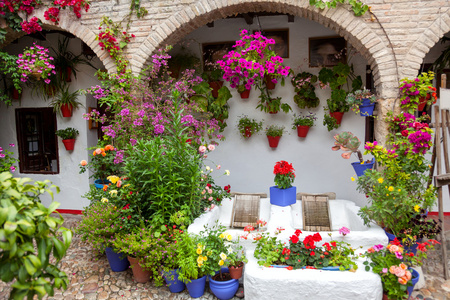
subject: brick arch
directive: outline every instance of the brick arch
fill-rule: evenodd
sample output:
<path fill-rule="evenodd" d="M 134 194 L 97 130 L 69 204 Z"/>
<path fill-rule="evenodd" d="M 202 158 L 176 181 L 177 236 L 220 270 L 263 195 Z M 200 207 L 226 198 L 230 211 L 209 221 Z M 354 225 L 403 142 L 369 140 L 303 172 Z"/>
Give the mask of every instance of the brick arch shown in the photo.
<path fill-rule="evenodd" d="M 96 37 L 95 33 L 88 27 L 82 24 L 73 14 L 70 10 L 64 10 L 60 12 L 60 23 L 56 25 L 44 19 L 44 8 L 40 8 L 33 13 L 33 16 L 37 16 L 43 23 L 42 28 L 50 30 L 59 30 L 69 32 L 87 44 L 94 52 L 109 72 L 116 72 L 116 67 L 115 63 L 110 57 L 107 51 L 102 50 L 95 39 Z M 5 46 L 14 40 L 25 35 L 25 32 L 14 32 L 12 31 L 7 34 L 5 43 L 1 46 Z"/>
<path fill-rule="evenodd" d="M 373 71 L 375 84 L 385 96 L 393 97 L 393 91 L 389 89 L 390 84 L 387 80 L 392 80 L 392 75 L 397 76 L 397 70 L 396 65 L 392 63 L 396 59 L 380 26 L 370 22 L 368 13 L 363 17 L 357 17 L 345 7 L 340 7 L 333 9 L 320 10 L 309 5 L 308 1 L 299 1 L 297 5 L 290 4 L 288 0 L 282 0 L 278 2 L 251 0 L 239 4 L 225 5 L 219 0 L 206 1 L 202 0 L 173 15 L 155 28 L 132 56 L 132 69 L 134 73 L 139 73 L 148 62 L 152 52 L 165 45 L 174 44 L 180 40 L 186 35 L 212 21 L 239 13 L 263 11 L 285 13 L 309 19 L 325 26 L 335 31 L 353 45 L 367 60 Z"/>
<path fill-rule="evenodd" d="M 436 15 L 438 16 L 432 24 L 427 28 L 424 31 L 411 46 L 409 50 L 405 56 L 403 65 L 406 66 L 401 69 L 402 78 L 409 77 L 409 78 L 416 77 L 424 58 L 431 48 L 436 45 L 439 41 L 446 33 L 450 32 L 450 9 L 447 9 L 447 11 L 443 13 Z"/>

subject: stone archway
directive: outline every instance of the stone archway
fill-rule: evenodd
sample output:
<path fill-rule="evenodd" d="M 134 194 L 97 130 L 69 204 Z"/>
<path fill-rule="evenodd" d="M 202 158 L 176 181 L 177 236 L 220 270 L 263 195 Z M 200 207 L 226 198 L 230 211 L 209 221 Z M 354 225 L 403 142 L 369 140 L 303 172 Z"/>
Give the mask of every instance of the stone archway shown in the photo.
<path fill-rule="evenodd" d="M 134 73 L 139 73 L 146 65 L 152 52 L 156 49 L 169 44 L 174 44 L 180 40 L 186 35 L 196 29 L 212 21 L 240 13 L 253 12 L 279 12 L 306 18 L 332 29 L 342 36 L 354 46 L 369 63 L 373 72 L 375 83 L 384 98 L 395 97 L 397 92 L 392 89 L 391 80 L 398 80 L 396 65 L 391 63 L 396 60 L 394 54 L 380 25 L 374 26 L 368 14 L 363 17 L 355 17 L 352 12 L 343 7 L 332 9 L 319 10 L 304 2 L 294 5 L 285 0 L 280 2 L 264 1 L 255 1 L 238 4 L 225 5 L 219 0 L 209 2 L 200 1 L 175 14 L 156 27 L 132 56 L 132 69 Z"/>
<path fill-rule="evenodd" d="M 43 24 L 42 28 L 45 30 L 59 30 L 69 32 L 81 40 L 91 48 L 105 67 L 109 73 L 116 72 L 116 66 L 114 60 L 110 58 L 109 53 L 101 48 L 96 40 L 96 34 L 92 30 L 92 29 L 82 24 L 79 20 L 74 17 L 72 12 L 68 10 L 61 11 L 60 16 L 60 22 L 57 26 L 45 20 L 44 15 L 44 7 L 34 11 L 33 16 L 39 17 Z M 25 35 L 23 31 L 19 32 L 10 32 L 6 37 L 6 42 L 1 46 L 5 46 L 14 40 Z"/>

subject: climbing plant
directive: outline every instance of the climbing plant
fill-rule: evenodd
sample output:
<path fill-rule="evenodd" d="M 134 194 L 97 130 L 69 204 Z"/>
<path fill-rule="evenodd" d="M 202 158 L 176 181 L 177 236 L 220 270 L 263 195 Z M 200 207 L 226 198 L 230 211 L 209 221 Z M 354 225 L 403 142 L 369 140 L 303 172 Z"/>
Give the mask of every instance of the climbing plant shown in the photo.
<path fill-rule="evenodd" d="M 331 8 L 336 8 L 338 4 L 349 4 L 351 7 L 353 11 L 355 16 L 361 16 L 365 14 L 369 9 L 369 6 L 364 4 L 361 2 L 357 0 L 332 0 L 328 1 L 318 0 L 310 0 L 310 5 L 314 6 L 320 9 Z"/>

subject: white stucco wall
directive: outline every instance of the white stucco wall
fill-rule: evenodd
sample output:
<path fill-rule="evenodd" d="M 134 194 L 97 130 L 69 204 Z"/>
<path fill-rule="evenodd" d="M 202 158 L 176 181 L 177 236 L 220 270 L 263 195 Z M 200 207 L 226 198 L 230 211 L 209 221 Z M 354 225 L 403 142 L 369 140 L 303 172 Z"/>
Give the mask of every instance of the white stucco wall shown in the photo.
<path fill-rule="evenodd" d="M 82 118 L 83 113 L 87 112 L 89 106 L 95 107 L 96 103 L 90 95 L 79 95 L 78 100 L 85 106 L 73 111 L 73 116 L 69 118 L 64 118 L 57 114 L 57 129 L 63 129 L 69 127 L 76 128 L 80 133 L 76 139 L 74 151 L 66 151 L 61 138 L 58 137 L 59 174 L 21 174 L 18 167 L 14 174 L 15 176 L 32 178 L 34 180 L 49 180 L 54 184 L 61 188 L 61 192 L 54 195 L 54 200 L 62 203 L 59 208 L 68 209 L 82 209 L 90 202 L 86 199 L 80 197 L 89 190 L 89 173 L 79 174 L 79 162 L 84 159 L 88 158 L 87 148 L 96 144 L 97 138 L 97 134 L 96 130 L 89 130 L 87 121 Z M 0 108 L 1 113 L 0 124 L 2 131 L 0 138 L 0 145 L 7 149 L 8 143 L 13 143 L 17 146 L 11 149 L 17 159 L 18 153 L 15 113 L 15 108 L 34 107 L 48 107 L 52 99 L 45 101 L 35 93 L 31 93 L 31 88 L 24 87 L 21 100 L 14 100 L 13 105 L 6 108 L 3 104 Z M 94 75 L 95 70 L 89 66 L 85 65 L 77 65 L 77 78 L 72 75 L 72 81 L 70 84 L 70 92 L 100 83 Z M 32 45 L 33 41 L 30 37 L 25 37 L 20 39 L 18 44 L 12 44 L 5 48 L 6 51 L 13 54 L 18 54 L 27 46 Z M 47 47 L 51 45 L 56 49 L 59 34 L 48 34 L 45 41 L 38 41 L 38 44 Z M 75 38 L 70 40 L 69 49 L 77 55 L 81 52 L 82 43 L 79 39 Z M 47 195 L 40 198 L 46 206 L 51 202 L 51 198 Z M 97 67 L 101 67 L 101 64 L 96 57 L 91 62 Z"/>

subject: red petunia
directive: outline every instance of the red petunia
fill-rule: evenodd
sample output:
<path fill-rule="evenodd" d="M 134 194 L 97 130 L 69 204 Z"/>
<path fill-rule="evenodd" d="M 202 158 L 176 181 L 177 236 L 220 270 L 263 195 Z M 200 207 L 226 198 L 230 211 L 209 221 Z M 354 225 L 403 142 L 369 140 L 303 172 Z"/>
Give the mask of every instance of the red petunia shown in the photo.
<path fill-rule="evenodd" d="M 291 240 L 289 241 L 295 244 L 298 243 L 299 239 L 300 238 L 296 235 L 292 235 L 289 240 Z"/>

